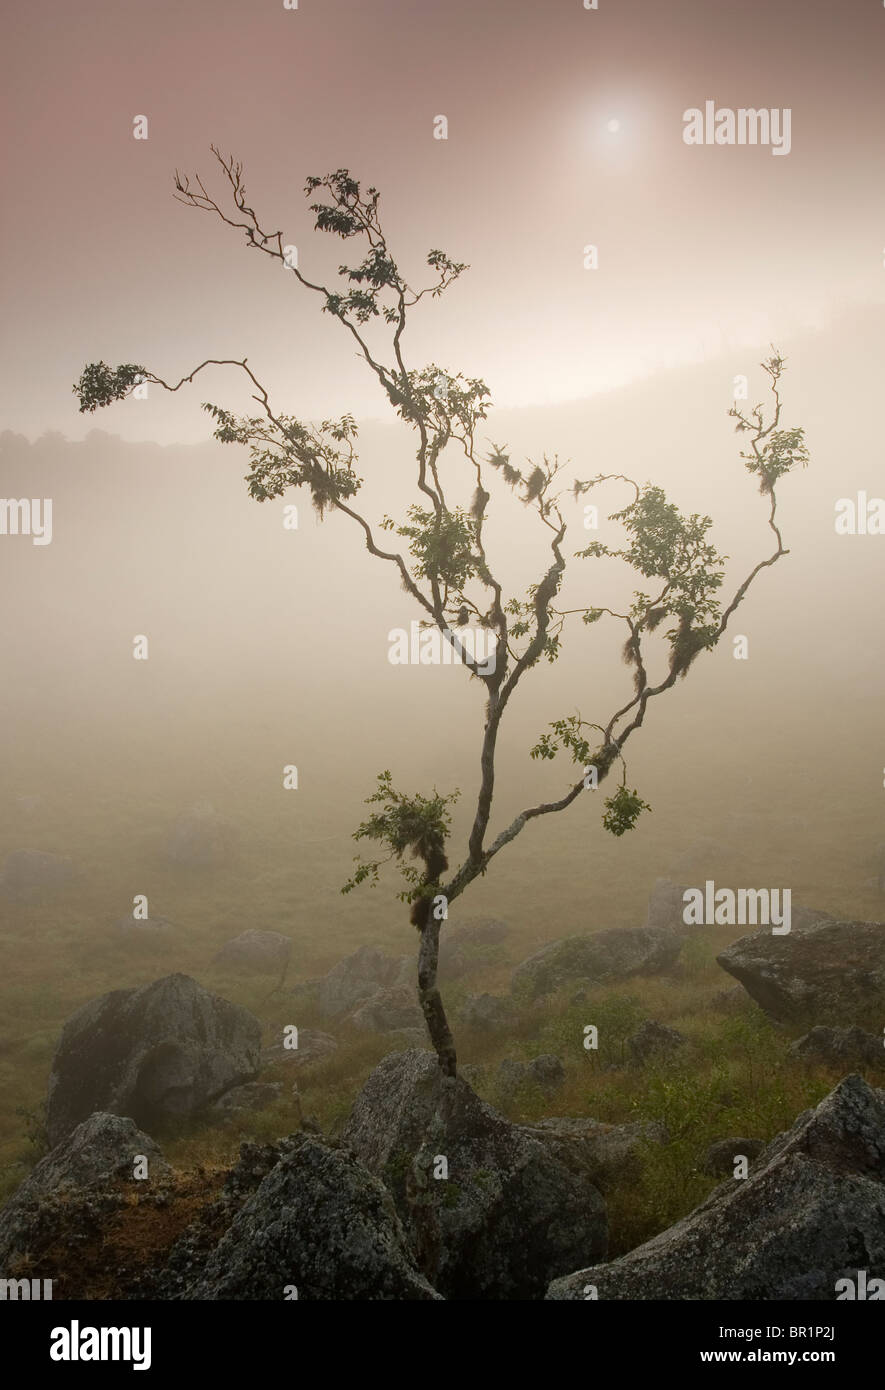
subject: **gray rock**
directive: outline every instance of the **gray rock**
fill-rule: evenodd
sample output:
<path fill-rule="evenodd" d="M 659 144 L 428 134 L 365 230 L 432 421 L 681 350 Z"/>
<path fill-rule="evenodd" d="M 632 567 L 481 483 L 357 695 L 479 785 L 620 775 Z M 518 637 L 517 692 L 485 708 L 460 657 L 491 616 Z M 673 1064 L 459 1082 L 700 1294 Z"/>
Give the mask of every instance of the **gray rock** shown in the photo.
<path fill-rule="evenodd" d="M 685 1037 L 676 1030 L 653 1020 L 645 1020 L 627 1041 L 627 1045 L 634 1061 L 642 1065 L 654 1059 L 669 1056 L 685 1044 Z"/>
<path fill-rule="evenodd" d="M 603 1199 L 584 1173 L 571 1170 L 547 1145 L 518 1126 L 510 1124 L 477 1097 L 464 1079 L 443 1078 L 433 1054 L 416 1050 L 388 1056 L 374 1071 L 356 1100 L 342 1138 L 367 1168 L 385 1181 L 431 1281 L 446 1297 L 480 1299 L 539 1297 L 553 1271 L 567 1268 L 574 1251 L 606 1249 L 607 1225 Z M 433 1176 L 440 1157 L 447 1159 L 448 1177 Z"/>
<path fill-rule="evenodd" d="M 260 1061 L 260 1024 L 249 1011 L 208 992 L 186 975 L 174 974 L 139 988 L 113 991 L 83 1006 L 65 1025 L 51 1066 L 47 1111 L 47 1128 L 51 1145 L 59 1143 L 86 1117 L 99 1109 L 130 1117 L 147 1130 L 169 1118 L 195 1114 L 232 1087 L 256 1078 Z"/>
<path fill-rule="evenodd" d="M 508 1028 L 512 1024 L 514 1013 L 512 1001 L 506 998 L 484 993 L 485 994 L 468 996 L 461 1008 L 461 1020 L 463 1025 L 481 1032 L 494 1032 Z"/>
<path fill-rule="evenodd" d="M 603 1192 L 623 1184 L 636 1182 L 641 1175 L 643 1157 L 649 1144 L 661 1145 L 669 1141 L 666 1129 L 658 1122 L 637 1122 L 619 1125 L 605 1123 L 589 1118 L 569 1118 L 551 1117 L 522 1128 L 548 1146 L 566 1166 L 583 1172 L 589 1180 Z"/>
<path fill-rule="evenodd" d="M 704 1158 L 703 1171 L 709 1175 L 734 1177 L 734 1161 L 737 1156 L 742 1156 L 748 1160 L 748 1167 L 752 1166 L 754 1160 L 762 1153 L 766 1146 L 764 1141 L 745 1137 L 735 1137 L 714 1142 L 708 1148 Z"/>
<path fill-rule="evenodd" d="M 196 1300 L 284 1300 L 287 1287 L 295 1285 L 298 1300 L 438 1300 L 439 1296 L 413 1265 L 402 1228 L 387 1190 L 351 1157 L 308 1135 L 299 1135 L 241 1208 L 185 1297 Z"/>
<path fill-rule="evenodd" d="M 39 1162 L 0 1211 L 0 1267 L 5 1271 L 14 1256 L 36 1251 L 41 1243 L 41 1233 L 53 1224 L 45 1218 L 50 1204 L 95 1187 L 105 1187 L 116 1180 L 131 1182 L 133 1190 L 143 1189 L 170 1172 L 160 1150 L 152 1138 L 139 1131 L 131 1119 L 100 1112 L 92 1115 L 76 1127 L 68 1137 Z M 134 1178 L 135 1159 L 140 1155 L 148 1160 L 148 1178 Z"/>
<path fill-rule="evenodd" d="M 343 1018 L 350 1014 L 361 1004 L 383 989 L 406 985 L 414 986 L 415 962 L 411 957 L 390 957 L 376 947 L 366 945 L 341 961 L 319 982 L 316 998 L 320 1011 L 325 1018 Z"/>
<path fill-rule="evenodd" d="M 328 1033 L 312 1029 L 298 1029 L 298 1048 L 285 1047 L 285 1040 L 281 1039 L 263 1050 L 261 1062 L 265 1065 L 273 1065 L 284 1062 L 294 1067 L 300 1067 L 322 1060 L 335 1052 L 338 1048 L 338 1041 Z"/>
<path fill-rule="evenodd" d="M 420 1029 L 424 1022 L 423 1014 L 417 999 L 415 987 L 395 986 L 379 990 L 362 1003 L 349 1015 L 348 1020 L 354 1027 L 367 1031 L 378 1032 L 388 1032 L 407 1029 Z"/>
<path fill-rule="evenodd" d="M 816 1026 L 790 1046 L 790 1053 L 804 1061 L 819 1062 L 849 1068 L 867 1065 L 885 1067 L 885 1049 L 882 1038 L 865 1032 L 858 1027 L 846 1028 L 832 1028 L 824 1026 Z"/>
<path fill-rule="evenodd" d="M 655 881 L 648 903 L 645 927 L 657 930 L 668 930 L 684 935 L 697 932 L 700 928 L 685 923 L 684 918 L 685 903 L 683 895 L 686 890 L 686 886 L 674 882 L 668 878 L 658 877 Z"/>
<path fill-rule="evenodd" d="M 516 1059 L 506 1058 L 500 1062 L 496 1076 L 496 1085 L 499 1096 L 509 1100 L 526 1082 L 526 1064 Z"/>
<path fill-rule="evenodd" d="M 565 1069 L 561 1060 L 556 1056 L 549 1054 L 543 1054 L 525 1063 L 514 1059 L 504 1059 L 499 1065 L 497 1077 L 499 1089 L 506 1093 L 514 1091 L 526 1084 L 538 1086 L 549 1094 L 560 1088 L 565 1079 Z"/>
<path fill-rule="evenodd" d="M 197 868 L 221 865 L 227 862 L 235 852 L 239 833 L 231 821 L 217 813 L 211 804 L 203 802 L 196 805 L 178 817 L 170 834 L 167 846 L 167 856 L 172 862 L 186 867 Z"/>
<path fill-rule="evenodd" d="M 670 930 L 647 928 L 626 928 L 578 935 L 551 943 L 517 966 L 512 976 L 511 987 L 514 992 L 533 998 L 553 991 L 565 982 L 579 978 L 594 984 L 628 978 L 635 975 L 659 973 L 671 968 L 679 957 L 682 941 Z"/>
<path fill-rule="evenodd" d="M 542 1054 L 528 1061 L 526 1069 L 529 1080 L 547 1090 L 556 1090 L 565 1082 L 565 1069 L 561 1060 L 553 1054 Z"/>
<path fill-rule="evenodd" d="M 775 935 L 769 931 L 739 939 L 717 956 L 718 963 L 741 983 L 753 999 L 777 1022 L 855 1023 L 874 1012 L 878 1018 L 885 992 L 885 924 L 847 921 L 836 922 L 825 919 L 795 926 L 787 935 Z"/>
<path fill-rule="evenodd" d="M 885 1096 L 872 1090 L 858 1075 L 843 1080 L 816 1108 L 801 1115 L 791 1129 L 766 1146 L 747 1179 L 727 1181 L 685 1219 L 614 1262 L 587 1267 L 552 1283 L 546 1297 L 555 1300 L 584 1300 L 586 1285 L 597 1287 L 599 1300 L 834 1300 L 836 1281 L 866 1268 L 870 1277 L 885 1277 Z"/>
<path fill-rule="evenodd" d="M 210 1107 L 210 1114 L 227 1115 L 240 1112 L 261 1110 L 281 1099 L 283 1088 L 280 1082 L 250 1082 L 240 1086 L 237 1086 L 226 1092 Z"/>
<path fill-rule="evenodd" d="M 70 859 L 40 850 L 26 848 L 15 851 L 6 856 L 0 874 L 0 896 L 8 901 L 25 903 L 44 899 L 61 890 L 70 880 L 73 874 L 73 865 Z"/>
<path fill-rule="evenodd" d="M 214 957 L 214 963 L 225 966 L 233 966 L 247 972 L 284 974 L 289 962 L 292 942 L 290 938 L 279 933 L 255 930 L 247 930 L 226 943 Z"/>

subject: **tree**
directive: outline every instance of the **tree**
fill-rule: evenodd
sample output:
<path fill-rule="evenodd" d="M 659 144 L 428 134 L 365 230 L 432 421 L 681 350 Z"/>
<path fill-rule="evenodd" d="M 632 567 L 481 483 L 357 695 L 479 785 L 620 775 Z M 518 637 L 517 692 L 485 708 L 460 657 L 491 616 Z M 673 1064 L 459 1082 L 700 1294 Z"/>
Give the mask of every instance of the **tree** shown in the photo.
<path fill-rule="evenodd" d="M 261 412 L 246 418 L 206 402 L 217 440 L 249 449 L 248 490 L 259 503 L 304 487 L 320 517 L 340 512 L 358 526 L 369 553 L 395 568 L 402 586 L 424 613 L 422 621 L 486 689 L 479 781 L 469 838 L 453 872 L 449 865 L 450 808 L 458 792 L 407 795 L 397 790 L 386 770 L 366 803 L 375 807 L 353 837 L 382 845 L 387 855 L 358 863 L 343 892 L 378 878 L 385 862 L 397 860 L 405 881 L 399 898 L 411 904 L 411 919 L 419 931 L 418 992 L 427 1027 L 444 1075 L 456 1075 L 456 1050 L 437 984 L 439 933 L 449 907 L 532 820 L 563 811 L 620 766 L 620 784 L 604 802 L 603 826 L 616 837 L 632 829 L 647 804 L 628 784 L 623 747 L 644 721 L 648 704 L 684 678 L 700 652 L 714 648 L 757 575 L 787 554 L 778 524 L 776 485 L 785 474 L 809 461 L 802 429 L 781 429 L 780 381 L 786 362 L 776 351 L 763 363 L 774 405 L 730 412 L 751 446 L 740 455 L 769 501 L 768 523 L 777 547 L 748 573 L 723 608 L 724 560 L 708 537 L 712 518 L 680 512 L 659 487 L 612 474 L 571 481 L 573 500 L 607 484 L 622 484 L 631 500 L 608 518 L 621 524 L 625 540 L 617 550 L 596 541 L 575 553 L 575 558 L 618 557 L 646 582 L 623 613 L 592 605 L 563 609 L 556 602 L 566 568 L 563 467 L 556 456 L 518 468 L 502 445 L 480 446 L 476 431 L 487 416 L 491 396 L 485 383 L 436 366 L 408 367 L 402 346 L 408 315 L 423 299 L 439 297 L 469 268 L 436 248 L 427 254 L 430 284 L 413 290 L 393 258 L 379 217 L 379 190 L 361 187 L 346 169 L 307 180 L 305 192 L 328 200 L 311 203 L 316 229 L 361 246 L 362 260 L 338 268 L 343 284 L 335 291 L 304 276 L 279 232 L 265 232 L 247 200 L 241 164 L 211 148 L 226 178 L 231 206 L 226 212 L 201 181 L 175 177 L 176 197 L 187 206 L 212 213 L 244 234 L 249 247 L 282 262 L 301 286 L 321 297 L 322 309 L 343 324 L 395 411 L 416 435 L 416 495 L 399 522 L 385 516 L 376 529 L 359 509 L 355 419 L 349 414 L 316 425 L 277 412 L 247 361 L 208 359 L 173 385 L 139 365 L 88 364 L 74 390 L 87 413 L 125 398 L 143 381 L 175 392 L 211 365 L 235 366 L 247 375 Z M 543 659 L 556 661 L 568 619 L 591 625 L 605 618 L 625 625 L 624 660 L 632 671 L 632 693 L 604 723 L 587 722 L 578 712 L 552 721 L 530 752 L 536 760 L 567 754 L 581 772 L 557 800 L 530 805 L 490 840 L 498 732 L 519 682 Z M 506 597 L 486 552 L 484 533 L 496 478 L 536 515 L 550 548 L 545 570 L 523 597 Z M 470 620 L 490 644 L 491 657 L 481 660 L 463 631 Z M 379 542 L 379 530 L 406 544 L 390 550 Z M 656 654 L 664 668 L 654 679 L 648 665 Z M 656 652 L 646 640 L 660 629 Z M 383 352 L 368 341 L 381 334 Z M 474 492 L 467 503 L 465 480 Z"/>

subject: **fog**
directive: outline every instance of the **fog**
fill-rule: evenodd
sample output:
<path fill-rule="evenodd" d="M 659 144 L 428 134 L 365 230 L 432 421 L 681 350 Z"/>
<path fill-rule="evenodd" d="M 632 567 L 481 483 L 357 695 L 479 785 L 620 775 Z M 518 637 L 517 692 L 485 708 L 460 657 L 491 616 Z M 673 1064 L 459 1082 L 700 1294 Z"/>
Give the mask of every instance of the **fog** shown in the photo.
<path fill-rule="evenodd" d="M 312 937 L 323 960 L 401 914 L 393 871 L 381 888 L 340 896 L 356 848 L 350 841 L 378 772 L 389 767 L 403 791 L 461 788 L 451 848 L 459 859 L 476 792 L 484 691 L 462 668 L 390 665 L 388 633 L 420 617 L 391 566 L 369 555 L 353 522 L 333 514 L 320 524 L 304 496 L 258 505 L 246 495 L 246 450 L 214 443 L 176 448 L 124 443 L 112 434 L 115 416 L 140 408 L 132 400 L 95 417 L 102 427 L 78 444 L 50 434 L 33 443 L 8 432 L 2 438 L 2 495 L 53 498 L 52 544 L 6 535 L 0 543 L 6 595 L 2 734 L 4 774 L 0 849 L 32 845 L 71 855 L 79 864 L 93 913 L 120 916 L 149 879 L 168 826 L 187 805 L 207 800 L 235 821 L 280 894 L 276 910 L 263 893 L 261 915 Z M 866 909 L 862 855 L 882 835 L 881 598 L 885 537 L 835 534 L 836 499 L 884 490 L 877 394 L 885 360 L 881 311 L 855 311 L 826 331 L 776 345 L 787 354 L 783 424 L 805 427 L 812 465 L 781 483 L 779 517 L 790 554 L 760 575 L 716 652 L 700 656 L 686 680 L 651 705 L 644 727 L 629 741 L 628 779 L 654 807 L 631 835 L 614 841 L 599 826 L 601 807 L 588 795 L 562 815 L 531 825 L 468 894 L 471 905 L 512 915 L 537 939 L 638 918 L 650 881 L 697 834 L 724 834 L 730 813 L 749 815 L 758 829 L 759 881 L 771 871 L 772 834 L 797 898 Z M 730 558 L 725 593 L 772 549 L 765 502 L 737 456 L 743 443 L 727 416 L 735 374 L 750 377 L 750 403 L 765 399 L 761 352 L 668 372 L 587 402 L 491 413 L 487 438 L 508 446 L 515 463 L 546 453 L 570 461 L 565 477 L 618 473 L 661 484 L 681 508 L 713 516 L 715 542 Z M 504 725 L 492 833 L 523 807 L 571 785 L 569 764 L 532 762 L 527 752 L 550 720 L 572 712 L 601 723 L 629 695 L 630 675 L 621 663 L 622 626 L 607 620 L 588 629 L 572 618 L 559 663 L 536 667 L 519 689 Z M 365 424 L 359 440 L 363 511 L 374 521 L 415 499 L 410 431 L 396 421 Z M 486 549 L 506 589 L 521 596 L 548 565 L 547 536 L 503 487 L 493 493 Z M 633 588 L 627 568 L 572 558 L 559 604 L 615 603 Z M 582 503 L 568 500 L 567 557 L 593 537 L 617 544 L 617 528 L 604 517 L 629 501 L 629 491 L 615 482 L 594 496 L 604 519 L 597 533 L 582 529 Z M 205 398 L 227 401 L 235 384 L 219 370 L 192 390 L 193 410 Z M 454 454 L 444 467 L 451 498 L 469 499 L 472 478 Z M 237 912 L 249 924 L 249 885 L 238 884 Z M 298 503 L 298 530 L 283 529 L 283 506 Z M 731 638 L 749 637 L 749 660 L 734 660 Z M 205 884 L 223 918 L 228 888 Z M 283 790 L 282 769 L 298 766 L 298 790 Z M 149 660 L 132 659 L 137 634 L 149 639 Z M 174 893 L 164 884 L 164 911 L 176 916 Z M 803 828 L 783 838 L 796 815 Z M 58 923 L 79 933 L 91 924 Z"/>

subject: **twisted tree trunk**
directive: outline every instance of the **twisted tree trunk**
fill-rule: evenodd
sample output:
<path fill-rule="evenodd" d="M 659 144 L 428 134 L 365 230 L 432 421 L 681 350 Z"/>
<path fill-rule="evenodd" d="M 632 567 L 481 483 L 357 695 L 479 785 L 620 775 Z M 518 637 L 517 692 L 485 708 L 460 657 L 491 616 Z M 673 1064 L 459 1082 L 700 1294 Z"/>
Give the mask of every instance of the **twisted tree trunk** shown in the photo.
<path fill-rule="evenodd" d="M 434 915 L 432 901 L 428 899 L 421 929 L 418 963 L 418 994 L 431 1042 L 437 1054 L 440 1068 L 444 1076 L 454 1077 L 457 1073 L 457 1062 L 454 1038 L 451 1032 L 437 985 L 440 922 Z"/>

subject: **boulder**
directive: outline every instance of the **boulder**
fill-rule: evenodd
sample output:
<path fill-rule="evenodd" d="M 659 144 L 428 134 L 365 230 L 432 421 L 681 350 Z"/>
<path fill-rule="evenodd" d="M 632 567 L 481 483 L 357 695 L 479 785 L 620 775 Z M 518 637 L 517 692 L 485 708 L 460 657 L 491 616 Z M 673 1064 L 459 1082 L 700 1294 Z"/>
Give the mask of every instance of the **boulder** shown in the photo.
<path fill-rule="evenodd" d="M 497 1080 L 499 1089 L 505 1093 L 512 1093 L 527 1084 L 536 1086 L 549 1093 L 555 1092 L 565 1081 L 565 1069 L 561 1060 L 552 1054 L 543 1054 L 527 1062 L 511 1059 L 503 1059 L 498 1069 Z"/>
<path fill-rule="evenodd" d="M 815 1024 L 860 1022 L 869 1015 L 879 1016 L 885 991 L 885 923 L 820 920 L 793 927 L 787 935 L 774 935 L 770 930 L 740 938 L 717 956 L 718 963 L 743 985 L 752 998 L 776 1021 Z"/>
<path fill-rule="evenodd" d="M 407 1029 L 420 1029 L 425 1021 L 417 997 L 415 986 L 400 985 L 380 989 L 361 1004 L 349 1015 L 348 1020 L 353 1026 L 362 1030 L 376 1032 L 388 1032 Z"/>
<path fill-rule="evenodd" d="M 244 1204 L 184 1296 L 194 1300 L 283 1300 L 294 1285 L 298 1300 L 381 1300 L 394 1301 L 438 1300 L 439 1296 L 414 1266 L 390 1196 L 384 1187 L 350 1156 L 311 1136 L 298 1134 L 289 1141 L 287 1150 Z"/>
<path fill-rule="evenodd" d="M 44 899 L 61 890 L 73 876 L 73 865 L 70 859 L 44 851 L 26 848 L 14 851 L 6 856 L 0 871 L 0 896 L 8 901 L 25 903 Z"/>
<path fill-rule="evenodd" d="M 186 867 L 197 868 L 221 865 L 229 860 L 235 851 L 239 833 L 231 821 L 217 813 L 211 804 L 203 802 L 196 805 L 179 816 L 171 830 L 167 845 L 167 856 L 173 863 Z"/>
<path fill-rule="evenodd" d="M 227 1116 L 236 1113 L 261 1110 L 281 1099 L 283 1088 L 281 1082 L 249 1082 L 226 1091 L 211 1107 L 210 1114 Z"/>
<path fill-rule="evenodd" d="M 215 964 L 235 967 L 246 972 L 284 974 L 289 962 L 292 942 L 289 937 L 275 932 L 248 930 L 226 942 L 213 959 Z"/>
<path fill-rule="evenodd" d="M 885 1049 L 882 1038 L 865 1032 L 858 1027 L 836 1028 L 816 1026 L 790 1046 L 790 1054 L 804 1061 L 819 1062 L 848 1069 L 860 1066 L 876 1066 L 885 1067 Z"/>
<path fill-rule="evenodd" d="M 506 1029 L 511 1025 L 514 1013 L 512 1001 L 506 998 L 485 993 L 480 995 L 469 995 L 463 1004 L 460 1013 L 463 1025 L 481 1032 L 492 1032 Z"/>
<path fill-rule="evenodd" d="M 645 1020 L 626 1042 L 632 1058 L 636 1063 L 641 1064 L 668 1056 L 678 1050 L 685 1042 L 684 1036 L 676 1030 L 653 1020 Z"/>
<path fill-rule="evenodd" d="M 843 1081 L 813 1110 L 803 1113 L 792 1127 L 765 1148 L 746 1179 L 732 1179 L 719 1186 L 704 1203 L 677 1224 L 614 1262 L 586 1267 L 552 1283 L 546 1297 L 553 1300 L 585 1300 L 588 1285 L 596 1288 L 600 1300 L 691 1300 L 768 1301 L 834 1300 L 839 1278 L 856 1278 L 861 1267 L 872 1277 L 885 1277 L 885 1096 L 854 1074 Z"/>
<path fill-rule="evenodd" d="M 683 896 L 689 889 L 689 885 L 677 883 L 667 878 L 659 877 L 655 882 L 648 904 L 645 927 L 669 930 L 682 935 L 691 935 L 701 933 L 710 928 L 705 924 L 686 924 L 684 920 L 685 901 Z M 791 907 L 791 925 L 793 929 L 819 921 L 832 920 L 832 914 L 820 910 L 808 908 L 794 902 Z M 705 877 L 690 885 L 691 889 L 700 889 L 703 893 L 706 881 Z M 760 932 L 770 932 L 770 926 L 760 926 Z M 717 889 L 725 885 L 716 882 Z"/>
<path fill-rule="evenodd" d="M 327 1018 L 343 1018 L 350 1014 L 361 1004 L 383 989 L 403 985 L 414 985 L 416 966 L 412 957 L 390 957 L 376 946 L 363 946 L 333 967 L 318 985 L 316 1000 L 322 1015 Z"/>
<path fill-rule="evenodd" d="M 264 1049 L 262 1053 L 262 1065 L 273 1065 L 284 1062 L 298 1068 L 322 1060 L 338 1050 L 338 1041 L 326 1032 L 310 1029 L 298 1029 L 298 1048 L 287 1047 L 283 1038 Z"/>
<path fill-rule="evenodd" d="M 658 877 L 655 881 L 648 903 L 645 927 L 657 930 L 670 930 L 682 935 L 697 932 L 699 928 L 685 923 L 683 914 L 685 909 L 684 896 L 686 886 L 674 882 L 668 878 Z"/>
<path fill-rule="evenodd" d="M 749 1167 L 765 1148 L 765 1141 L 749 1138 L 735 1137 L 717 1141 L 710 1145 L 706 1152 L 702 1170 L 709 1175 L 734 1177 L 734 1161 L 737 1156 L 742 1156 L 748 1160 Z"/>
<path fill-rule="evenodd" d="M 130 1117 L 147 1130 L 172 1117 L 185 1117 L 203 1109 L 232 1087 L 254 1079 L 260 1064 L 260 1024 L 249 1011 L 208 992 L 186 975 L 174 974 L 142 987 L 112 991 L 88 1003 L 71 1017 L 64 1028 L 52 1062 L 47 1109 L 47 1126 L 50 1144 L 58 1144 L 86 1117 L 99 1109 Z"/>
<path fill-rule="evenodd" d="M 521 963 L 513 972 L 511 986 L 513 992 L 534 998 L 553 991 L 566 981 L 579 978 L 591 984 L 621 980 L 635 975 L 659 973 L 671 968 L 677 962 L 682 942 L 671 930 L 646 927 L 608 930 L 570 937 L 551 943 Z"/>
<path fill-rule="evenodd" d="M 98 1112 L 81 1123 L 35 1167 L 0 1211 L 0 1268 L 5 1271 L 16 1255 L 36 1253 L 56 1224 L 48 1216 L 49 1206 L 95 1187 L 103 1188 L 117 1180 L 132 1183 L 133 1191 L 141 1190 L 170 1171 L 155 1141 L 139 1130 L 130 1118 Z M 144 1180 L 134 1177 L 136 1156 L 147 1158 L 148 1176 Z"/>
<path fill-rule="evenodd" d="M 590 1181 L 604 1193 L 616 1186 L 637 1181 L 641 1175 L 643 1155 L 650 1144 L 668 1143 L 668 1134 L 660 1122 L 636 1122 L 618 1125 L 601 1122 L 590 1118 L 571 1118 L 551 1117 L 523 1127 L 527 1132 L 548 1146 L 566 1166 L 583 1172 Z"/>
<path fill-rule="evenodd" d="M 572 1170 L 542 1141 L 505 1119 L 479 1099 L 464 1079 L 443 1078 L 433 1053 L 414 1050 L 390 1055 L 374 1070 L 356 1101 L 341 1137 L 364 1165 L 385 1182 L 420 1255 L 421 1266 L 435 1287 L 449 1299 L 539 1298 L 553 1270 L 565 1270 L 574 1251 L 605 1250 L 608 1241 L 604 1199 L 584 1173 Z M 447 1176 L 438 1176 L 440 1158 L 446 1160 Z"/>

